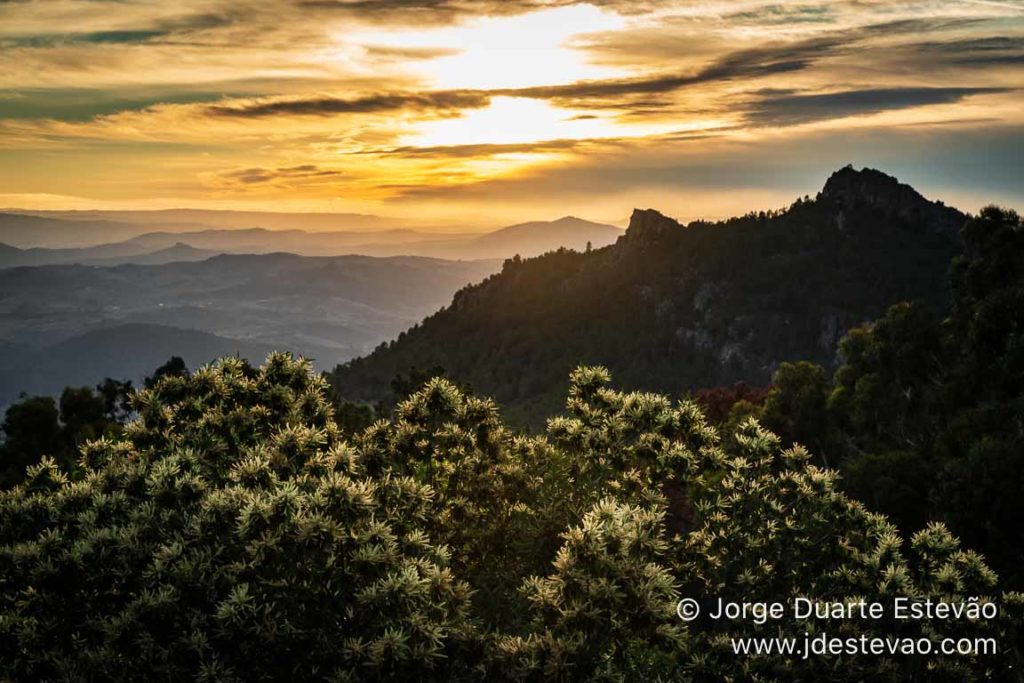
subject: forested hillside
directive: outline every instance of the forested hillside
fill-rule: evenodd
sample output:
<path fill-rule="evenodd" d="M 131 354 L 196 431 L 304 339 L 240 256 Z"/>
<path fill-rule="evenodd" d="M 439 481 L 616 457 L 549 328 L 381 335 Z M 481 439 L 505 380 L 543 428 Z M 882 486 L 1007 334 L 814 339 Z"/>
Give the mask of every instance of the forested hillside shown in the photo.
<path fill-rule="evenodd" d="M 948 306 L 947 270 L 957 248 L 964 214 L 923 197 L 894 178 L 873 170 L 857 171 L 849 167 L 834 173 L 817 197 L 800 199 L 783 211 L 752 214 L 718 223 L 696 222 L 684 226 L 652 210 L 634 212 L 628 231 L 614 246 L 581 253 L 562 250 L 531 259 L 506 260 L 501 273 L 457 293 L 451 305 L 368 356 L 336 368 L 330 380 L 345 399 L 373 401 L 386 399 L 390 379 L 413 368 L 443 367 L 451 378 L 501 402 L 514 422 L 536 424 L 559 404 L 568 372 L 580 362 L 608 366 L 624 386 L 673 393 L 742 381 L 764 385 L 783 360 L 806 359 L 834 368 L 838 340 L 851 327 L 876 318 L 895 302 L 914 299 L 939 312 Z"/>

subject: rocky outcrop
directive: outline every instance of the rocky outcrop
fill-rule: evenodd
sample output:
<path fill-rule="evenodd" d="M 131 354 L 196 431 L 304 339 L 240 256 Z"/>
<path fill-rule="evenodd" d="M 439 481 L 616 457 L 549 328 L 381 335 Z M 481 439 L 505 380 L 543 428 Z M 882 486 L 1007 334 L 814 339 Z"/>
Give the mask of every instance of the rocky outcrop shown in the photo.
<path fill-rule="evenodd" d="M 912 224 L 926 224 L 932 229 L 956 235 L 966 218 L 965 214 L 940 202 L 929 201 L 910 186 L 899 182 L 896 178 L 874 169 L 866 168 L 858 171 L 850 165 L 833 173 L 824 186 L 821 196 L 836 203 L 839 209 L 835 222 L 842 230 L 845 225 L 845 211 L 860 205 L 866 205 L 881 211 L 888 217 L 897 217 Z"/>
<path fill-rule="evenodd" d="M 653 209 L 634 209 L 625 236 L 629 243 L 636 245 L 642 245 L 656 242 L 660 237 L 669 232 L 681 229 L 681 224 Z"/>

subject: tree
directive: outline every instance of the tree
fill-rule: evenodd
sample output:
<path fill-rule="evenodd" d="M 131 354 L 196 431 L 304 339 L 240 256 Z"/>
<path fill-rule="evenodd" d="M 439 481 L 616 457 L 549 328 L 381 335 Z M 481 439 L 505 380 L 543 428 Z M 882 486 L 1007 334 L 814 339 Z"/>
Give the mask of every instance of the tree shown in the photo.
<path fill-rule="evenodd" d="M 803 447 L 784 448 L 780 438 L 749 419 L 725 440 L 693 402 L 612 390 L 608 371 L 597 366 L 573 371 L 565 413 L 552 418 L 544 434 L 520 435 L 505 426 L 493 401 L 467 393 L 443 378 L 433 378 L 397 407 L 393 416 L 346 440 L 336 422 L 324 381 L 304 362 L 276 353 L 259 369 L 230 358 L 188 376 L 166 376 L 135 397 L 136 417 L 121 434 L 84 445 L 80 469 L 68 477 L 48 459 L 30 468 L 26 481 L 0 495 L 0 668 L 13 679 L 406 680 L 935 680 L 962 681 L 1006 679 L 1014 675 L 1024 598 L 1000 591 L 996 575 L 940 524 L 930 525 L 905 543 L 891 523 L 838 491 L 834 472 L 816 466 Z M 886 601 L 896 597 L 1000 604 L 996 618 L 951 624 L 945 620 L 814 622 L 786 618 L 772 624 L 679 620 L 675 606 L 682 596 L 705 602 L 718 597 Z M 847 637 L 992 637 L 1000 646 L 993 657 L 737 657 L 729 637 L 759 635 L 802 637 L 807 630 L 837 630 Z"/>
<path fill-rule="evenodd" d="M 130 399 L 133 389 L 131 380 L 121 381 L 108 378 L 96 386 L 97 392 L 102 396 L 104 404 L 104 411 L 108 419 L 115 422 L 122 423 L 127 420 L 131 412 Z"/>
<path fill-rule="evenodd" d="M 841 430 L 849 492 L 891 516 L 905 529 L 920 529 L 926 519 L 941 519 L 969 543 L 983 550 L 1006 575 L 1010 585 L 1020 586 L 1024 580 L 1024 512 L 1017 502 L 1024 476 L 1024 341 L 1024 229 L 1018 214 L 990 206 L 963 226 L 964 253 L 955 259 L 951 271 L 952 309 L 942 321 L 921 304 L 895 304 L 876 323 L 852 330 L 840 344 L 844 365 L 836 372 L 829 410 Z"/>
<path fill-rule="evenodd" d="M 21 402 L 8 409 L 4 430 L 6 444 L 0 448 L 0 488 L 8 487 L 22 480 L 28 467 L 39 463 L 44 456 L 50 456 L 63 471 L 69 472 L 75 469 L 81 447 L 89 441 L 105 436 L 115 436 L 132 414 L 132 382 L 107 378 L 93 389 L 86 387 L 65 387 L 59 398 L 59 408 L 55 420 L 51 420 L 51 408 L 57 408 L 53 399 L 46 397 L 22 398 Z M 181 357 L 172 357 L 169 361 L 157 369 L 152 377 L 146 379 L 146 386 L 151 389 L 162 376 L 187 376 L 188 372 Z"/>
<path fill-rule="evenodd" d="M 6 488 L 22 480 L 26 468 L 37 462 L 42 454 L 63 455 L 61 430 L 58 410 L 54 400 L 48 397 L 23 397 L 19 402 L 9 407 L 2 425 L 3 441 L 0 445 L 0 487 Z M 63 462 L 63 466 L 69 466 L 68 462 Z"/>
<path fill-rule="evenodd" d="M 144 383 L 145 388 L 152 388 L 162 378 L 166 376 L 177 377 L 184 377 L 189 375 L 189 371 L 183 359 L 178 356 L 172 356 L 169 360 L 155 370 L 152 376 L 145 378 Z"/>
<path fill-rule="evenodd" d="M 783 362 L 775 371 L 760 417 L 764 425 L 776 433 L 788 444 L 799 443 L 809 448 L 827 462 L 829 431 L 827 404 L 829 393 L 829 380 L 823 367 L 806 361 L 793 363 Z"/>
<path fill-rule="evenodd" d="M 406 374 L 398 373 L 391 381 L 390 385 L 395 403 L 399 403 L 415 393 L 433 378 L 447 376 L 444 367 L 435 366 L 427 370 L 422 370 L 411 366 Z"/>
<path fill-rule="evenodd" d="M 428 510 L 429 490 L 408 478 L 372 480 L 361 477 L 354 452 L 339 439 L 321 383 L 306 363 L 275 354 L 258 372 L 231 358 L 190 376 L 166 375 L 136 397 L 139 418 L 127 428 L 124 440 L 94 442 L 85 448 L 83 474 L 73 483 L 48 459 L 31 469 L 25 484 L 0 495 L 0 576 L 0 663 L 6 674 L 19 679 L 68 678 L 135 680 L 150 678 L 230 680 L 447 678 L 444 671 L 462 666 L 468 657 L 457 657 L 468 592 L 446 567 L 447 550 L 431 543 L 420 530 Z"/>
<path fill-rule="evenodd" d="M 746 405 L 740 409 L 747 412 L 754 408 L 761 408 L 766 398 L 770 387 L 750 387 L 746 382 L 739 382 L 730 387 L 718 387 L 698 390 L 694 395 L 695 400 L 699 403 L 708 420 L 717 425 L 726 422 L 730 417 L 736 405 L 742 402 Z"/>
<path fill-rule="evenodd" d="M 80 447 L 90 440 L 116 434 L 121 424 L 107 413 L 107 398 L 87 387 L 66 387 L 61 394 L 58 406 L 50 397 L 26 397 L 8 409 L 3 426 L 4 441 L 0 449 L 0 467 L 4 473 L 0 477 L 0 487 L 8 487 L 22 480 L 28 467 L 37 464 L 45 456 L 51 457 L 63 471 L 69 472 L 76 467 Z"/>
<path fill-rule="evenodd" d="M 68 447 L 73 452 L 77 451 L 77 447 L 89 440 L 98 438 L 106 432 L 107 428 L 113 425 L 107 416 L 105 398 L 88 387 L 66 387 L 59 398 L 60 417 Z"/>

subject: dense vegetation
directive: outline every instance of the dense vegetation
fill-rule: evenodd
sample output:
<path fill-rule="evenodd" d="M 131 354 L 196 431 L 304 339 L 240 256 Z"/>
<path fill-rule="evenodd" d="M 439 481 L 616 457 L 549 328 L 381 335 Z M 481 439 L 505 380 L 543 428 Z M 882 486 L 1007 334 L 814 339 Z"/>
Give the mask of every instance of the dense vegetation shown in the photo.
<path fill-rule="evenodd" d="M 1001 594 L 996 575 L 938 523 L 903 541 L 889 522 L 839 493 L 834 472 L 817 467 L 803 448 L 782 449 L 779 438 L 748 420 L 725 442 L 693 403 L 612 390 L 601 367 L 574 371 L 565 413 L 550 420 L 543 435 L 527 437 L 506 428 L 493 401 L 466 394 L 444 379 L 431 380 L 383 420 L 350 441 L 340 436 L 325 385 L 305 363 L 275 354 L 259 370 L 231 358 L 190 375 L 168 375 L 132 398 L 138 417 L 117 437 L 90 441 L 70 478 L 47 458 L 19 485 L 0 494 L 0 671 L 13 680 L 652 680 L 685 677 L 701 680 L 1013 680 L 1024 600 L 1018 594 Z M 680 596 L 785 599 L 797 595 L 828 600 L 910 598 L 998 601 L 999 618 L 975 622 L 859 620 L 818 624 L 838 634 L 922 637 L 990 635 L 1000 643 L 1000 655 L 980 657 L 737 657 L 727 637 L 753 633 L 802 635 L 809 625 L 790 619 L 767 623 L 680 620 L 674 608 Z"/>
<path fill-rule="evenodd" d="M 1024 510 L 1019 493 L 1024 484 L 1024 227 L 1018 214 L 990 207 L 963 226 L 964 252 L 954 260 L 950 274 L 951 309 L 943 318 L 919 303 L 897 303 L 875 322 L 852 329 L 839 345 L 843 363 L 831 379 L 822 367 L 806 362 L 781 364 L 770 389 L 757 406 L 736 398 L 731 413 L 717 407 L 720 422 L 731 425 L 753 414 L 785 440 L 805 444 L 824 462 L 842 469 L 845 489 L 872 509 L 889 514 L 904 530 L 922 529 L 930 520 L 943 520 L 973 547 L 981 549 L 1014 585 L 1024 585 Z"/>
<path fill-rule="evenodd" d="M 785 211 L 755 214 L 719 223 L 696 222 L 684 227 L 651 211 L 637 211 L 625 236 L 615 245 L 585 253 L 557 251 L 538 258 L 508 260 L 501 273 L 458 292 L 451 305 L 368 356 L 339 367 L 329 379 L 350 400 L 372 403 L 387 399 L 389 379 L 412 368 L 444 367 L 452 378 L 498 400 L 514 424 L 538 426 L 559 406 L 567 374 L 579 363 L 607 366 L 625 387 L 673 394 L 742 381 L 765 385 L 780 362 L 802 358 L 832 368 L 837 364 L 836 344 L 847 329 L 878 317 L 894 302 L 915 299 L 940 314 L 949 304 L 946 274 L 958 247 L 963 214 L 924 199 L 910 188 L 879 172 L 844 169 L 833 176 L 817 198 L 799 201 Z"/>
<path fill-rule="evenodd" d="M 38 464 L 42 456 L 49 456 L 64 472 L 70 472 L 76 465 L 81 447 L 88 441 L 120 434 L 124 424 L 131 416 L 130 397 L 133 391 L 132 382 L 107 378 L 94 388 L 66 386 L 57 401 L 48 396 L 23 396 L 7 409 L 0 425 L 0 488 L 7 488 L 23 480 L 29 467 Z M 144 379 L 144 386 L 151 387 L 164 376 L 189 374 L 182 357 L 173 356 Z"/>

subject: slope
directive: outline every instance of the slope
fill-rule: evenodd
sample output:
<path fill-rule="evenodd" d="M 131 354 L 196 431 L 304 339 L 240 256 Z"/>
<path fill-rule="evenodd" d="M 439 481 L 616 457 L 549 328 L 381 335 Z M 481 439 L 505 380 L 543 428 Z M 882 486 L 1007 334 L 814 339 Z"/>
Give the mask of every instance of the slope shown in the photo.
<path fill-rule="evenodd" d="M 569 370 L 580 363 L 605 364 L 625 386 L 676 394 L 700 387 L 744 381 L 766 384 L 774 368 L 784 360 L 807 359 L 834 365 L 836 340 L 851 326 L 874 318 L 896 301 L 920 298 L 939 310 L 947 305 L 946 271 L 957 246 L 962 213 L 922 198 L 915 190 L 878 171 L 847 168 L 834 173 L 816 199 L 798 201 L 784 211 L 749 215 L 719 223 L 696 222 L 683 226 L 655 211 L 635 211 L 626 234 L 614 245 L 588 253 L 560 251 L 532 259 L 506 261 L 501 273 L 457 293 L 451 304 L 373 354 L 336 368 L 331 380 L 345 397 L 358 400 L 385 400 L 391 378 L 412 368 L 444 367 L 453 378 L 503 402 L 514 422 L 534 422 L 560 404 Z"/>

